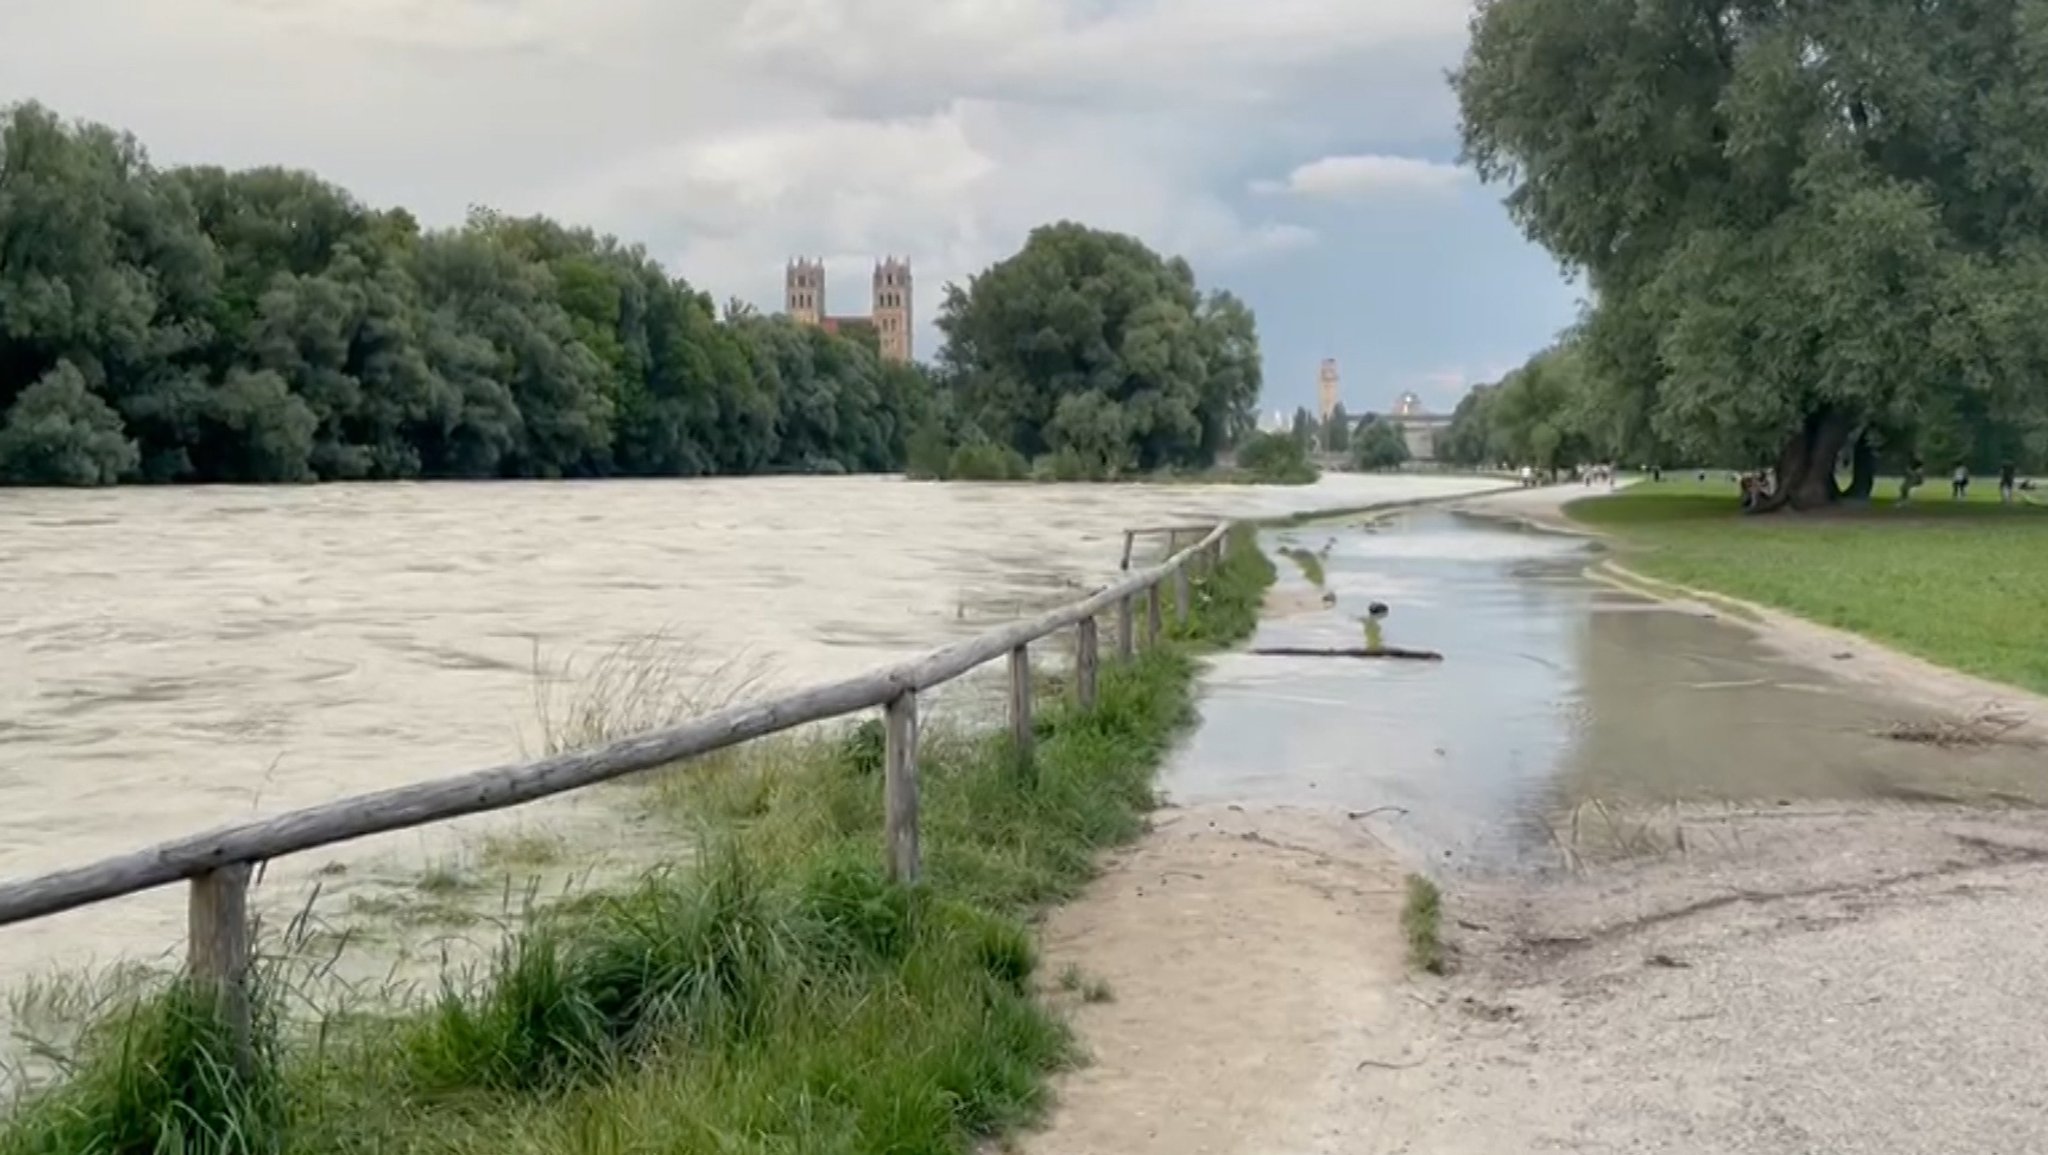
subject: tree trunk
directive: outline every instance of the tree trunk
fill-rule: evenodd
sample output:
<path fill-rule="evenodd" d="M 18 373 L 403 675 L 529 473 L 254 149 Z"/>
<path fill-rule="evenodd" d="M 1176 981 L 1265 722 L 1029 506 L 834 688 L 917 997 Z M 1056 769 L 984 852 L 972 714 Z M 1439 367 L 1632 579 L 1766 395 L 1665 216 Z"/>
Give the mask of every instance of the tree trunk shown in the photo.
<path fill-rule="evenodd" d="M 1828 508 L 1840 497 L 1840 490 L 1835 481 L 1835 464 L 1853 429 L 1847 418 L 1834 410 L 1823 410 L 1806 418 L 1799 430 L 1790 436 L 1780 452 L 1775 466 L 1776 484 L 1770 493 L 1751 506 L 1751 513 L 1771 513 L 1788 507 L 1802 511 Z"/>
<path fill-rule="evenodd" d="M 1842 495 L 1844 500 L 1867 502 L 1873 497 L 1877 468 L 1877 456 L 1867 429 L 1857 437 L 1851 452 L 1852 466 L 1852 476 L 1850 484 Z"/>

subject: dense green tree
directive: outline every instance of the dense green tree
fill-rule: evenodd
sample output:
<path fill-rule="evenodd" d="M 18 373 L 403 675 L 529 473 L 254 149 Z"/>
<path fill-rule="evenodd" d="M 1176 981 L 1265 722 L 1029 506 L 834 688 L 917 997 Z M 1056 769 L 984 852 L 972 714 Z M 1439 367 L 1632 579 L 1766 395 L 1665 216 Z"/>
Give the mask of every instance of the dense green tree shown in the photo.
<path fill-rule="evenodd" d="M 1439 459 L 1466 466 L 1527 465 L 1546 470 L 1615 459 L 1627 450 L 1620 427 L 1604 407 L 1610 393 L 1592 375 L 1591 363 L 1575 334 L 1540 354 L 1496 383 L 1477 386 L 1461 401 L 1438 445 Z"/>
<path fill-rule="evenodd" d="M 1492 408 L 1500 386 L 1496 383 L 1473 386 L 1454 409 L 1450 423 L 1438 440 L 1436 448 L 1438 459 L 1448 464 L 1472 467 L 1498 466 L 1505 463 L 1505 458 L 1497 455 L 1492 443 Z"/>
<path fill-rule="evenodd" d="M 1237 448 L 1235 459 L 1237 467 L 1255 480 L 1278 484 L 1303 484 L 1315 481 L 1319 473 L 1310 459 L 1308 445 L 1289 433 L 1273 432 L 1254 432 Z"/>
<path fill-rule="evenodd" d="M 1837 499 L 1836 462 L 1847 453 L 1856 463 L 1849 493 L 1866 489 L 1880 449 L 1902 455 L 1973 416 L 2037 440 L 2048 390 L 2048 202 L 2041 185 L 2048 158 L 2048 22 L 2028 0 L 1839 0 L 1826 4 L 1755 0 L 1487 0 L 1475 17 L 1469 54 L 1457 78 L 1467 156 L 1484 178 L 1508 184 L 1507 208 L 1528 234 L 1585 278 L 1596 300 L 1583 332 L 1599 435 L 1633 451 L 1775 466 L 1777 503 L 1808 509 Z M 1526 446 L 1567 440 L 1563 428 L 1528 427 Z"/>
<path fill-rule="evenodd" d="M 710 298 L 669 275 L 641 249 L 550 221 L 475 210 L 459 229 L 425 230 L 404 210 L 374 210 L 313 175 L 277 169 L 154 168 L 135 140 L 97 125 L 70 124 L 35 104 L 0 110 L 0 481 L 102 485 L 121 480 L 272 482 L 429 477 L 558 477 L 900 469 L 911 433 L 933 414 L 933 392 L 922 368 L 881 363 L 872 338 L 838 336 L 735 308 L 721 319 Z M 1227 320 L 1208 323 L 1196 345 L 1226 374 L 1241 351 Z"/>
<path fill-rule="evenodd" d="M 1135 239 L 1067 222 L 1034 229 L 1020 252 L 973 277 L 966 287 L 949 286 L 937 323 L 945 341 L 938 358 L 959 414 L 959 428 L 1030 458 L 1058 454 L 1095 465 L 1108 472 L 1206 466 L 1251 429 L 1261 382 L 1255 320 L 1247 307 L 1226 293 L 1202 294 L 1186 261 L 1162 257 Z"/>
<path fill-rule="evenodd" d="M 123 435 L 119 415 L 89 389 L 82 373 L 67 360 L 15 397 L 0 425 L 0 480 L 30 484 L 80 486 L 111 484 L 139 463 L 139 453 L 134 443 Z"/>
<path fill-rule="evenodd" d="M 1341 455 L 1348 452 L 1351 445 L 1353 430 L 1353 422 L 1341 402 L 1334 406 L 1330 416 L 1323 426 L 1323 448 L 1328 452 Z"/>
<path fill-rule="evenodd" d="M 1312 413 L 1305 407 L 1298 407 L 1291 421 L 1290 434 L 1298 443 L 1305 447 L 1313 447 L 1320 439 L 1320 424 Z"/>
<path fill-rule="evenodd" d="M 1355 468 L 1366 471 L 1382 471 L 1396 469 L 1410 460 L 1410 451 L 1403 430 L 1391 421 L 1369 417 L 1359 426 L 1350 444 L 1352 462 Z"/>

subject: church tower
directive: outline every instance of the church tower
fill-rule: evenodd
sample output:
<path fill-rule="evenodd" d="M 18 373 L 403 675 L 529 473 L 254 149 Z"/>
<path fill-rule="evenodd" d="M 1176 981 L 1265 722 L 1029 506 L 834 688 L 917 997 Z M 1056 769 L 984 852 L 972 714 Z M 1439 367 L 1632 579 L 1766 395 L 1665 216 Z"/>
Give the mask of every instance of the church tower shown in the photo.
<path fill-rule="evenodd" d="M 1327 422 L 1340 401 L 1340 387 L 1338 367 L 1335 359 L 1326 359 L 1321 362 L 1318 380 L 1318 404 L 1319 420 Z"/>
<path fill-rule="evenodd" d="M 891 256 L 876 265 L 873 276 L 872 321 L 877 332 L 881 356 L 885 361 L 907 363 L 912 359 L 913 289 L 910 263 Z"/>
<path fill-rule="evenodd" d="M 823 261 L 798 258 L 786 265 L 785 286 L 785 312 L 800 323 L 808 325 L 820 325 L 827 314 L 825 296 L 825 275 Z"/>

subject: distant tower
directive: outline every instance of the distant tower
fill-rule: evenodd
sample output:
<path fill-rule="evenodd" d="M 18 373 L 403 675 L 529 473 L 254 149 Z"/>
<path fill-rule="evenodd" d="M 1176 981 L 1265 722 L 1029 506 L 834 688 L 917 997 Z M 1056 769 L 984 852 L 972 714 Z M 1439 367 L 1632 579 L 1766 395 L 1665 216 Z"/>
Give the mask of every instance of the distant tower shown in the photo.
<path fill-rule="evenodd" d="M 811 325 L 820 325 L 826 315 L 825 276 L 823 261 L 797 258 L 786 265 L 785 292 L 785 312 L 800 323 Z"/>
<path fill-rule="evenodd" d="M 1419 396 L 1413 392 L 1403 392 L 1396 405 L 1394 415 L 1403 418 L 1423 415 L 1424 411 Z"/>
<path fill-rule="evenodd" d="M 877 332 L 881 356 L 886 361 L 906 363 L 912 359 L 913 281 L 909 262 L 891 256 L 878 263 L 873 274 L 872 322 Z"/>
<path fill-rule="evenodd" d="M 1340 387 L 1338 367 L 1335 359 L 1324 359 L 1320 366 L 1318 382 L 1319 419 L 1327 422 L 1340 402 Z"/>

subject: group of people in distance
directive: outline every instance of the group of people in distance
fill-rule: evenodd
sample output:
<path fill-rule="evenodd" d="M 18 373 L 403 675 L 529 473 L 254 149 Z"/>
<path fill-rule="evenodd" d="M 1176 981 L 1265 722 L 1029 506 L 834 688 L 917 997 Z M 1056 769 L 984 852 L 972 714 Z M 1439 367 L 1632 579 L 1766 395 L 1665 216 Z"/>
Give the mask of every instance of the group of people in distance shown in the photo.
<path fill-rule="evenodd" d="M 1739 485 L 1742 507 L 1747 510 L 1769 497 L 1775 490 L 1775 470 L 1766 468 L 1744 473 L 1730 472 L 1729 478 Z M 1999 468 L 1998 489 L 2001 503 L 2010 505 L 2023 494 L 2030 504 L 2038 504 L 2031 495 L 2037 486 L 2032 479 L 2018 477 L 2014 463 L 2008 460 Z M 1615 484 L 1616 468 L 1608 463 L 1573 467 L 1571 472 L 1587 486 L 1604 481 L 1611 489 Z M 1898 500 L 1902 503 L 1908 502 L 1913 492 L 1925 483 L 1924 463 L 1915 457 L 1909 463 L 1900 480 Z M 1957 464 L 1951 478 L 1951 498 L 1957 501 L 1967 500 L 1971 480 L 1967 465 Z M 1521 485 L 1532 487 L 1546 483 L 1544 472 L 1525 464 L 1519 471 Z M 1664 469 L 1655 465 L 1645 467 L 1653 482 L 1662 482 Z M 1707 481 L 1709 471 L 1702 469 L 1696 474 L 1699 481 Z M 1554 484 L 1557 471 L 1552 470 L 1547 480 Z"/>
<path fill-rule="evenodd" d="M 2018 492 L 2034 490 L 2032 479 L 2018 479 L 2014 463 L 2007 461 L 2001 465 L 1998 478 L 1999 497 L 2002 504 L 2013 504 Z M 1900 484 L 1899 501 L 1903 503 L 1909 500 L 1913 490 L 1924 483 L 1924 467 L 1920 459 L 1914 458 L 1910 462 Z M 1966 500 L 1972 479 L 1967 465 L 1957 464 L 1951 477 L 1951 500 Z"/>
<path fill-rule="evenodd" d="M 1743 508 L 1748 509 L 1767 498 L 1775 488 L 1774 470 L 1764 470 L 1729 475 L 1738 484 Z M 2035 483 L 2030 479 L 2019 478 L 2013 463 L 2009 461 L 2001 466 L 1997 480 L 2001 504 L 2012 504 L 2020 493 L 2029 493 L 2035 489 Z M 1899 502 L 1905 503 L 1909 501 L 1914 490 L 1925 483 L 1924 462 L 1914 457 L 1900 479 Z M 1970 472 L 1966 465 L 1958 464 L 1951 477 L 1951 498 L 1957 501 L 1966 500 L 1971 482 Z M 1707 475 L 1703 469 L 1699 474 L 1699 480 L 1704 481 Z"/>

